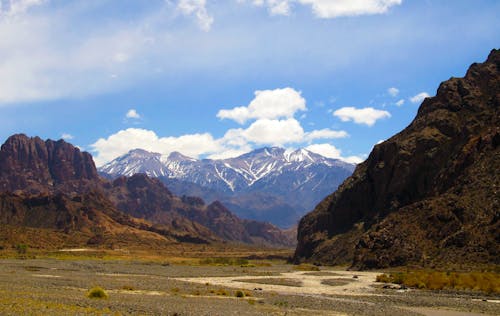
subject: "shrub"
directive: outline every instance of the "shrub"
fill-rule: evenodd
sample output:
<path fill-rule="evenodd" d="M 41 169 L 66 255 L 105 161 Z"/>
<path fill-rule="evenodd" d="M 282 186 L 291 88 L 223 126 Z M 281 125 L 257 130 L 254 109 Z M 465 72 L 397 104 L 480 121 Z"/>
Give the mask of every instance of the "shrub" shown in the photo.
<path fill-rule="evenodd" d="M 89 290 L 88 294 L 87 292 L 87 297 L 90 298 L 106 299 L 108 298 L 108 294 L 102 288 L 98 286 L 95 287 Z"/>
<path fill-rule="evenodd" d="M 243 291 L 239 290 L 237 290 L 235 294 L 236 297 L 241 298 L 245 297 L 245 293 L 244 295 Z"/>
<path fill-rule="evenodd" d="M 16 250 L 18 253 L 19 254 L 26 254 L 28 249 L 28 245 L 24 244 L 19 244 L 17 245 L 16 246 Z"/>
<path fill-rule="evenodd" d="M 456 290 L 479 291 L 489 293 L 500 293 L 500 274 L 491 272 L 482 272 L 460 273 L 428 271 L 415 271 L 413 272 L 397 273 L 388 275 L 386 274 L 378 275 L 376 279 L 378 282 L 402 284 L 408 287 L 433 290 Z"/>

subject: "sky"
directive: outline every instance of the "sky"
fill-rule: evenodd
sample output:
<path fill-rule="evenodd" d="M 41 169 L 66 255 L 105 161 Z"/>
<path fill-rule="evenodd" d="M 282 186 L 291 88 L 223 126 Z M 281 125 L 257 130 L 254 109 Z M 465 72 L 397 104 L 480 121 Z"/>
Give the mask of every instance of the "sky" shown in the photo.
<path fill-rule="evenodd" d="M 326 156 L 356 163 L 365 159 L 375 144 L 390 137 L 408 125 L 414 118 L 423 99 L 435 95 L 439 83 L 452 77 L 462 77 L 471 63 L 484 61 L 491 49 L 500 47 L 500 0 L 125 0 L 0 0 L 0 140 L 2 144 L 11 134 L 22 133 L 47 139 L 63 139 L 91 153 L 99 166 L 135 148 L 166 154 L 176 151 L 195 158 L 222 158 L 233 157 L 260 147 L 306 148 Z"/>

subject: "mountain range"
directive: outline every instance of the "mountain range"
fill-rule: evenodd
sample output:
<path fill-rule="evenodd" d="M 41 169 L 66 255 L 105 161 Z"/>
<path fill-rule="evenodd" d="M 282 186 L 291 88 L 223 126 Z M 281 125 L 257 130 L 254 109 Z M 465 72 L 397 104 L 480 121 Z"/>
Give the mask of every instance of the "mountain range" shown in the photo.
<path fill-rule="evenodd" d="M 439 86 L 435 97 L 425 99 L 419 109 L 416 117 L 407 128 L 384 142 L 375 146 L 366 161 L 357 166 L 355 172 L 334 193 L 330 195 L 300 221 L 298 232 L 298 243 L 294 258 L 296 262 L 307 261 L 328 264 L 349 264 L 354 268 L 363 269 L 410 265 L 445 268 L 500 264 L 500 50 L 492 50 L 486 62 L 473 64 L 463 78 L 452 78 Z"/>
<path fill-rule="evenodd" d="M 160 181 L 143 174 L 136 174 L 130 177 L 120 177 L 111 182 L 99 176 L 91 155 L 64 141 L 43 140 L 38 137 L 28 137 L 22 134 L 10 136 L 0 149 L 0 222 L 2 226 L 0 240 L 28 239 L 30 245 L 46 246 L 69 245 L 91 245 L 106 246 L 127 245 L 159 247 L 177 242 L 206 243 L 227 241 L 270 245 L 291 246 L 295 237 L 268 223 L 240 219 L 218 201 L 207 204 L 200 198 L 189 196 L 177 197 Z M 36 236 L 46 236 L 37 240 Z"/>
<path fill-rule="evenodd" d="M 310 210 L 323 198 L 338 186 L 354 169 L 354 165 L 335 159 L 328 158 L 304 149 L 292 151 L 277 147 L 268 147 L 255 150 L 235 158 L 215 160 L 207 159 L 197 160 L 175 152 L 171 153 L 167 156 L 138 149 L 133 150 L 99 168 L 101 174 L 112 179 L 119 176 L 130 176 L 137 173 L 144 173 L 151 177 L 156 177 L 162 181 L 177 195 L 197 195 L 208 201 L 219 200 L 240 217 L 271 222 L 282 227 L 289 227 L 295 225 L 300 217 Z"/>

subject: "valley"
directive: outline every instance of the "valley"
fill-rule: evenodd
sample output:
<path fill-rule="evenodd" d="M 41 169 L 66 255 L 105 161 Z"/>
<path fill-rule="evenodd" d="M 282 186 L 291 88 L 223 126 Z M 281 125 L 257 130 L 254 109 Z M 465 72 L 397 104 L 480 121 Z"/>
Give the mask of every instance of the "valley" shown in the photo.
<path fill-rule="evenodd" d="M 500 301 L 498 297 L 474 292 L 465 293 L 435 292 L 407 289 L 385 289 L 383 284 L 375 282 L 376 272 L 356 272 L 337 267 L 317 267 L 317 271 L 301 271 L 279 259 L 243 259 L 231 264 L 229 258 L 220 264 L 208 263 L 208 258 L 179 257 L 166 254 L 142 257 L 138 260 L 133 258 L 142 253 L 103 252 L 99 250 L 79 251 L 38 254 L 36 259 L 25 259 L 8 258 L 1 259 L 0 272 L 0 315 L 37 314 L 64 315 L 72 314 L 85 315 L 316 315 L 434 315 L 460 316 L 497 315 Z M 109 297 L 104 299 L 87 298 L 88 291 L 95 286 L 101 287 Z M 281 285 L 283 280 L 295 280 L 295 286 Z"/>

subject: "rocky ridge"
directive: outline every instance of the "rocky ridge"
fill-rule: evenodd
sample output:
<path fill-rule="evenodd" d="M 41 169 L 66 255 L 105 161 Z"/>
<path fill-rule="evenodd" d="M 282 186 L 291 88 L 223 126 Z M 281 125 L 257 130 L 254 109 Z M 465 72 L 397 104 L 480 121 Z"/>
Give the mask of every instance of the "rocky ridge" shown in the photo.
<path fill-rule="evenodd" d="M 464 78 L 453 78 L 441 84 L 435 97 L 424 100 L 415 119 L 408 127 L 388 140 L 374 147 L 367 160 L 358 166 L 353 174 L 340 187 L 300 221 L 298 232 L 298 244 L 295 254 L 295 261 L 308 261 L 332 264 L 349 263 L 357 269 L 380 268 L 412 264 L 427 266 L 444 266 L 452 264 L 499 264 L 500 226 L 499 176 L 500 164 L 500 50 L 493 50 L 485 63 L 471 65 Z"/>
<path fill-rule="evenodd" d="M 191 203 L 198 198 L 175 196 L 159 181 L 140 174 L 129 178 L 121 177 L 112 182 L 99 177 L 91 156 L 68 143 L 64 141 L 44 141 L 37 137 L 31 138 L 21 134 L 10 136 L 0 149 L 0 222 L 7 227 L 28 227 L 40 229 L 52 229 L 67 235 L 66 237 L 81 243 L 85 240 L 90 243 L 108 243 L 118 235 L 127 234 L 120 240 L 133 240 L 137 244 L 141 244 L 139 236 L 143 236 L 145 244 L 151 243 L 152 237 L 155 245 L 159 242 L 183 242 L 206 243 L 217 241 L 254 242 L 276 245 L 289 245 L 294 242 L 292 238 L 279 230 L 264 223 L 257 223 L 271 232 L 264 237 L 252 235 L 245 227 L 244 221 L 235 216 L 222 205 L 213 203 L 207 206 L 203 202 Z"/>

